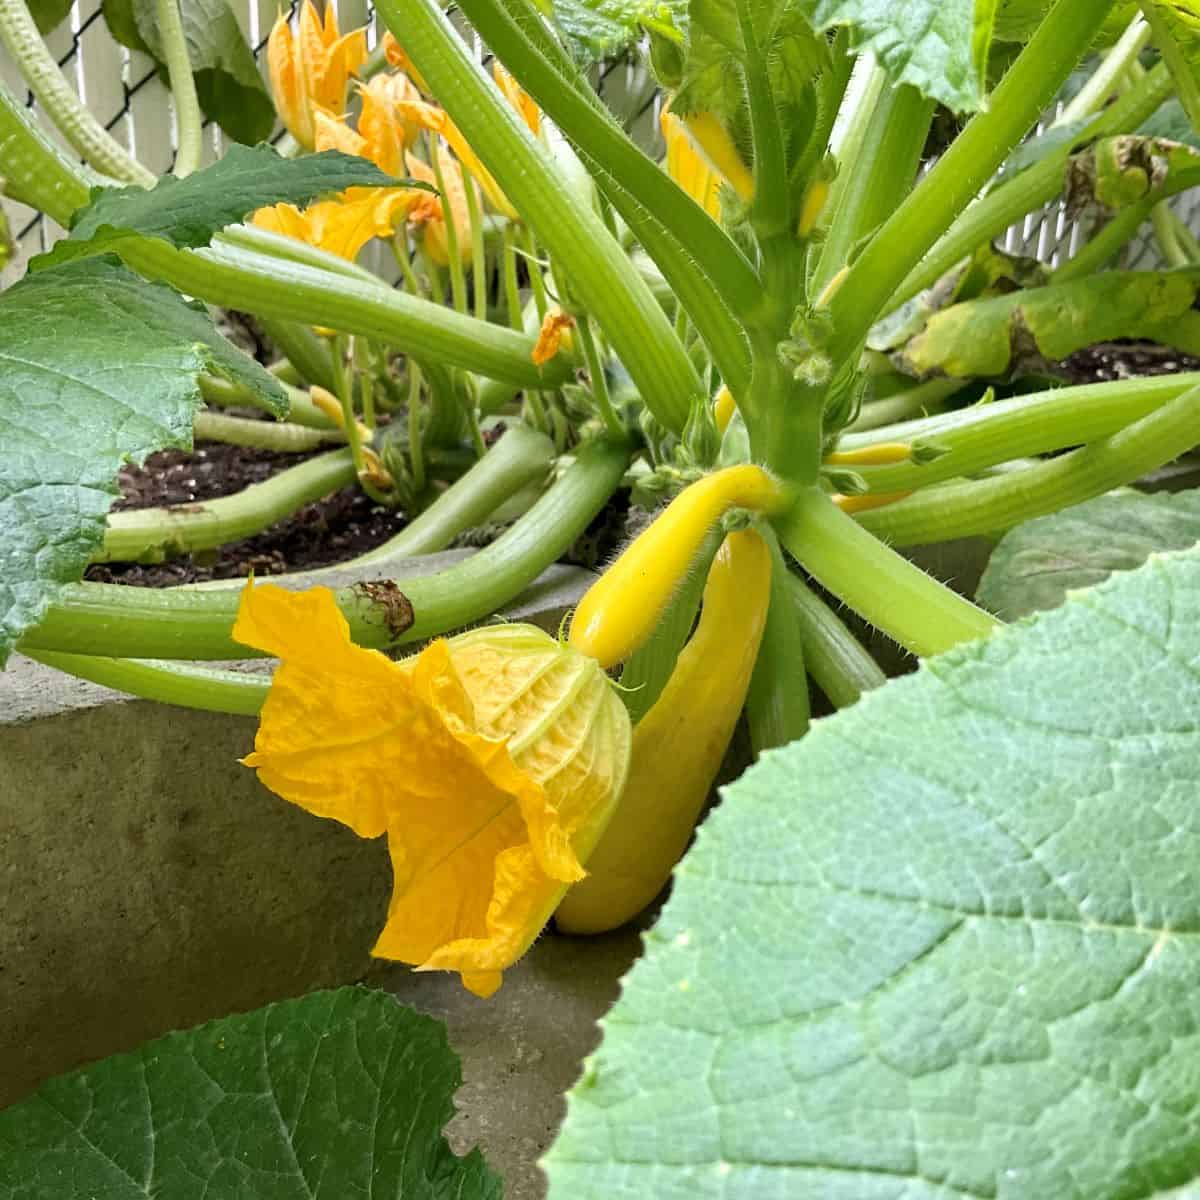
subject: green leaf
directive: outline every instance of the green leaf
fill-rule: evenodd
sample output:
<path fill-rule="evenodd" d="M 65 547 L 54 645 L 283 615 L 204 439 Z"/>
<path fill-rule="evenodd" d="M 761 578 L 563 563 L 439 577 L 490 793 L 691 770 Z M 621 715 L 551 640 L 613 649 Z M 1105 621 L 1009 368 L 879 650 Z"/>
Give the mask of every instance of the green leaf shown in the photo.
<path fill-rule="evenodd" d="M 728 789 L 678 871 L 674 892 L 605 1022 L 605 1039 L 570 1096 L 567 1123 L 546 1159 L 552 1200 L 1136 1200 L 1197 1195 L 1200 1166 L 1200 921 L 1196 765 L 1200 758 L 1200 552 L 1158 558 L 1029 622 L 927 661 L 918 673 L 889 683 L 760 762 Z"/>
<path fill-rule="evenodd" d="M 206 246 L 215 233 L 262 207 L 278 203 L 306 204 L 317 196 L 355 186 L 398 186 L 399 182 L 363 158 L 331 150 L 294 159 L 284 158 L 269 146 L 246 147 L 232 144 L 219 161 L 182 179 L 169 175 L 161 177 L 154 187 L 93 188 L 89 205 L 75 215 L 69 236 L 33 262 L 34 270 L 116 249 L 122 240 L 139 237 L 158 238 L 178 247 Z"/>
<path fill-rule="evenodd" d="M 827 41 L 813 32 L 795 0 L 746 0 L 757 48 L 747 49 L 737 15 L 737 0 L 690 0 L 683 79 L 671 107 L 679 114 L 710 111 L 736 132 L 746 123 L 745 70 L 751 52 L 766 57 L 774 101 L 783 108 L 802 105 L 812 80 L 830 64 Z"/>
<path fill-rule="evenodd" d="M 996 0 L 868 0 L 796 0 L 800 8 L 818 32 L 837 26 L 850 27 L 852 46 L 859 51 L 872 51 L 895 83 L 908 84 L 959 113 L 981 108 L 986 88 L 987 68 Z"/>
<path fill-rule="evenodd" d="M 1062 605 L 1070 591 L 1095 586 L 1115 572 L 1137 569 L 1154 553 L 1187 549 L 1200 542 L 1200 490 L 1150 494 L 1124 490 L 1025 523 L 1008 532 L 993 551 L 976 593 L 980 603 L 1007 621 Z"/>
<path fill-rule="evenodd" d="M 415 1200 L 500 1200 L 503 1186 L 476 1149 L 462 1159 L 452 1153 L 440 1130 L 454 1114 L 453 1094 L 461 1082 L 460 1068 L 441 1023 L 403 1007 L 384 992 L 345 987 L 283 1002 L 152 1041 L 133 1053 L 113 1057 L 47 1083 L 34 1096 L 0 1114 L 0 1199 L 115 1200 L 347 1200 L 352 1197 L 411 1197 Z"/>
<path fill-rule="evenodd" d="M 40 33 L 44 35 L 53 31 L 65 18 L 71 9 L 73 0 L 32 0 L 28 7 Z"/>
<path fill-rule="evenodd" d="M 202 307 L 193 307 L 168 287 L 145 283 L 110 258 L 98 258 L 30 275 L 0 295 L 0 668 L 22 634 L 37 622 L 64 585 L 80 579 L 90 557 L 102 544 L 107 513 L 118 493 L 116 477 L 123 462 L 142 462 L 149 453 L 165 447 L 191 448 L 193 415 L 202 403 L 195 376 L 209 370 L 251 387 L 278 416 L 287 413 L 287 394 L 271 375 L 219 335 Z"/>
<path fill-rule="evenodd" d="M 238 22 L 226 0 L 181 0 L 181 15 L 202 111 L 236 141 L 253 144 L 269 137 L 276 124 L 275 109 Z M 128 48 L 145 52 L 154 58 L 165 81 L 166 71 L 153 0 L 102 0 L 102 9 L 113 37 Z"/>
<path fill-rule="evenodd" d="M 1154 41 L 1170 72 L 1180 100 L 1194 131 L 1200 132 L 1200 0 L 1152 0 L 1142 9 L 1153 32 Z"/>
<path fill-rule="evenodd" d="M 1200 149 L 1200 133 L 1193 129 L 1185 111 L 1177 98 L 1171 97 L 1139 128 L 1138 133 L 1143 136 L 1184 143 L 1196 149 Z"/>
<path fill-rule="evenodd" d="M 613 57 L 636 45 L 642 35 L 642 24 L 672 28 L 686 19 L 686 0 L 553 0 L 554 21 L 564 34 L 576 60 L 585 65 L 607 57 Z"/>

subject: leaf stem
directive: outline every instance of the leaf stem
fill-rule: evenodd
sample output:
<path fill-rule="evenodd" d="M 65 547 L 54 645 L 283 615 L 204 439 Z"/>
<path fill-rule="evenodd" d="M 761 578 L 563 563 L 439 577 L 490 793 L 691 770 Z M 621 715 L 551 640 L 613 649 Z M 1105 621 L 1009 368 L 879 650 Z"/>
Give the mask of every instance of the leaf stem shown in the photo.
<path fill-rule="evenodd" d="M 872 493 L 908 491 L 979 472 L 992 465 L 1080 445 L 1107 437 L 1200 384 L 1200 372 L 1170 376 L 1148 377 L 1062 388 L 974 406 L 943 418 L 922 422 L 905 437 L 919 454 L 923 442 L 941 452 L 923 465 L 913 461 L 855 468 Z M 870 439 L 842 438 L 839 449 L 858 449 L 873 443 Z M 875 440 L 894 440 L 890 431 L 887 437 Z"/>
<path fill-rule="evenodd" d="M 149 187 L 153 186 L 156 177 L 140 164 L 108 134 L 71 88 L 44 42 L 26 4 L 21 0 L 0 0 L 0 40 L 20 69 L 32 93 L 68 143 L 94 168 L 119 181 Z"/>
<path fill-rule="evenodd" d="M 234 671 L 200 667 L 172 662 L 62 653 L 48 650 L 29 650 L 27 656 L 45 665 L 100 685 L 146 699 L 193 709 L 238 715 L 257 716 L 269 692 L 271 677 Z"/>
<path fill-rule="evenodd" d="M 1169 73 L 1161 63 L 1095 119 L 1075 139 L 1051 151 L 1033 165 L 1010 178 L 1000 180 L 985 197 L 971 206 L 957 219 L 899 285 L 887 306 L 893 310 L 932 284 L 987 239 L 998 235 L 1020 218 L 1052 200 L 1063 188 L 1065 171 L 1073 149 L 1093 139 L 1135 129 L 1169 97 L 1172 85 Z"/>
<path fill-rule="evenodd" d="M 381 0 L 379 12 L 458 125 L 471 131 L 474 149 L 555 261 L 570 276 L 577 299 L 598 324 L 637 385 L 646 404 L 665 427 L 679 432 L 686 421 L 692 398 L 704 393 L 702 382 L 651 293 L 595 210 L 559 178 L 549 154 L 530 132 L 466 48 L 434 0 Z"/>
<path fill-rule="evenodd" d="M 173 173 L 179 177 L 187 176 L 200 165 L 202 118 L 178 0 L 155 0 L 155 11 L 163 53 L 168 73 L 176 122 L 177 144 Z"/>
<path fill-rule="evenodd" d="M 909 562 L 843 512 L 821 490 L 810 487 L 799 492 L 791 509 L 773 522 L 782 542 L 798 561 L 829 591 L 906 649 L 921 656 L 941 653 L 963 642 L 986 636 L 999 624 L 994 618 Z"/>
<path fill-rule="evenodd" d="M 755 754 L 786 745 L 807 733 L 811 713 L 802 630 L 797 618 L 789 581 L 790 574 L 774 532 L 765 526 L 760 529 L 771 553 L 772 567 L 769 609 L 763 635 L 746 699 L 746 712 L 751 741 Z"/>
<path fill-rule="evenodd" d="M 371 594 L 353 585 L 338 592 L 338 603 L 347 617 L 354 640 L 363 645 L 379 647 L 416 642 L 468 624 L 502 608 L 556 561 L 583 531 L 619 485 L 629 462 L 629 447 L 600 440 L 585 446 L 562 477 L 501 537 L 463 563 L 437 573 L 399 581 L 399 590 L 411 603 L 416 618 L 406 630 L 388 625 L 396 610 Z M 82 583 L 68 585 L 37 627 L 27 633 L 20 647 L 121 657 L 220 659 L 257 657 L 232 639 L 231 631 L 237 608 L 237 597 L 224 590 L 130 588 L 117 585 Z"/>
<path fill-rule="evenodd" d="M 836 369 L 857 356 L 868 329 L 883 312 L 908 273 L 991 178 L 1011 150 L 1040 116 L 1089 45 L 1111 7 L 1111 0 L 1057 0 L 989 98 L 988 108 L 974 117 L 918 185 L 905 198 L 851 266 L 848 275 L 828 304 L 834 330 L 828 351 Z"/>
<path fill-rule="evenodd" d="M 516 423 L 509 426 L 501 438 L 464 474 L 398 534 L 377 548 L 343 565 L 352 568 L 385 562 L 400 557 L 431 553 L 446 548 L 459 534 L 486 522 L 493 512 L 524 487 L 546 477 L 554 460 L 554 446 L 550 439 L 522 424 Z"/>
<path fill-rule="evenodd" d="M 814 681 L 827 698 L 839 709 L 855 703 L 863 693 L 885 683 L 886 677 L 875 661 L 850 630 L 801 578 L 789 572 L 787 585 L 802 643 L 806 666 Z"/>
<path fill-rule="evenodd" d="M 127 561 L 160 561 L 166 556 L 208 550 L 255 535 L 304 506 L 354 482 L 356 471 L 349 448 L 331 451 L 283 471 L 264 482 L 248 486 L 238 493 L 197 504 L 187 504 L 110 513 L 102 548 L 93 558 L 94 562 Z"/>
<path fill-rule="evenodd" d="M 927 489 L 898 503 L 860 514 L 859 524 L 895 546 L 930 543 L 979 534 L 990 534 L 1086 500 L 1138 479 L 1200 443 L 1200 384 L 1195 385 L 1111 436 L 1030 468 L 982 480 Z"/>
<path fill-rule="evenodd" d="M 1144 3 L 1142 7 L 1142 13 L 1150 27 L 1155 45 L 1171 75 L 1179 99 L 1194 129 L 1200 130 L 1200 80 L 1156 3 Z M 1183 12 L 1188 13 L 1188 17 L 1177 17 L 1176 20 L 1196 20 L 1189 8 L 1182 8 Z"/>
<path fill-rule="evenodd" d="M 194 418 L 193 429 L 195 439 L 216 441 L 231 445 L 289 453 L 307 453 L 322 447 L 343 442 L 345 435 L 333 428 L 314 428 L 292 422 L 280 422 L 232 416 L 201 409 Z"/>

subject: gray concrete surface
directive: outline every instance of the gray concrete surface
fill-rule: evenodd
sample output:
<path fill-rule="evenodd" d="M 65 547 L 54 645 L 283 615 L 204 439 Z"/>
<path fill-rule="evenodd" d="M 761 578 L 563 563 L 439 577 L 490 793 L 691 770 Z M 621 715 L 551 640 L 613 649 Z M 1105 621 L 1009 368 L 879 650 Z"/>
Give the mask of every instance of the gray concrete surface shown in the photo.
<path fill-rule="evenodd" d="M 141 702 L 54 672 L 17 655 L 0 678 L 0 1106 L 12 1103 L 45 1079 L 87 1061 L 127 1049 L 164 1032 L 315 988 L 359 980 L 370 967 L 369 949 L 385 917 L 391 874 L 383 841 L 365 842 L 335 823 L 315 818 L 269 794 L 237 760 L 251 750 L 256 721 Z M 506 615 L 555 629 L 590 577 L 577 568 L 554 567 Z"/>
<path fill-rule="evenodd" d="M 640 952 L 640 933 L 629 929 L 596 938 L 568 938 L 547 932 L 517 966 L 506 973 L 504 985 L 490 1000 L 482 1001 L 463 990 L 454 977 L 415 973 L 393 965 L 374 971 L 367 982 L 388 988 L 403 1002 L 446 1021 L 451 1044 L 462 1059 L 464 1082 L 455 1100 L 459 1113 L 446 1130 L 453 1149 L 462 1155 L 478 1144 L 490 1164 L 505 1179 L 505 1200 L 544 1200 L 546 1181 L 537 1165 L 565 1115 L 565 1093 L 581 1074 L 583 1060 L 600 1042 L 597 1021 L 617 998 L 620 980 Z"/>

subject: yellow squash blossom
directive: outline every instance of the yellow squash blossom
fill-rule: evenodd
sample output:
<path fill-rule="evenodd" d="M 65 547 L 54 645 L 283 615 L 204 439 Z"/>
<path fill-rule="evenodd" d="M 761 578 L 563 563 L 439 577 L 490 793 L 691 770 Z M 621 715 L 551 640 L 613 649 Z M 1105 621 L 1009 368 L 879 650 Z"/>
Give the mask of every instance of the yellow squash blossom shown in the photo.
<path fill-rule="evenodd" d="M 423 77 L 413 64 L 411 60 L 390 31 L 384 33 L 382 45 L 386 60 L 392 66 L 402 71 L 412 79 L 423 94 L 427 96 L 432 94 Z"/>
<path fill-rule="evenodd" d="M 412 189 L 356 187 L 347 190 L 334 199 L 319 202 L 302 211 L 287 203 L 257 210 L 252 221 L 258 227 L 303 241 L 353 262 L 371 238 L 390 237 L 394 229 L 427 194 Z"/>
<path fill-rule="evenodd" d="M 534 364 L 540 366 L 554 358 L 565 344 L 570 348 L 570 338 L 569 331 L 576 323 L 574 317 L 559 311 L 549 311 L 544 317 L 535 346 L 531 354 L 531 358 Z"/>
<path fill-rule="evenodd" d="M 503 973 L 531 944 L 570 884 L 585 877 L 581 862 L 594 850 L 621 793 L 629 764 L 631 730 L 624 706 L 600 667 L 530 625 L 491 626 L 432 644 L 400 663 L 352 644 L 345 619 L 326 588 L 301 592 L 249 584 L 243 595 L 233 635 L 243 643 L 280 658 L 251 755 L 244 760 L 271 791 L 317 815 L 337 819 L 367 839 L 387 834 L 394 875 L 394 894 L 374 954 L 429 969 L 458 971 L 469 990 L 486 997 L 499 988 Z"/>
<path fill-rule="evenodd" d="M 470 217 L 466 190 L 467 186 L 476 187 L 473 180 L 468 183 L 461 167 L 439 139 L 433 142 L 432 152 L 437 154 L 445 192 L 440 196 L 430 192 L 419 192 L 408 216 L 410 224 L 422 230 L 422 244 L 432 261 L 443 267 L 449 264 L 449 242 L 446 225 L 447 211 L 454 224 L 459 258 L 464 265 L 469 264 L 474 256 L 470 230 Z M 436 184 L 435 173 L 429 165 L 409 153 L 406 157 L 407 172 L 412 178 L 431 184 Z"/>
<path fill-rule="evenodd" d="M 535 137 L 539 135 L 541 123 L 541 113 L 536 103 L 520 86 L 498 59 L 493 59 L 493 77 L 498 87 L 510 105 L 518 114 Z"/>
<path fill-rule="evenodd" d="M 721 208 L 719 194 L 721 178 L 694 149 L 682 120 L 665 107 L 659 120 L 667 149 L 667 170 L 672 179 L 716 220 L 720 219 Z"/>
<path fill-rule="evenodd" d="M 519 220 L 518 214 L 506 197 L 493 177 L 475 153 L 460 130 L 443 110 L 431 104 L 420 101 L 396 104 L 397 115 L 404 121 L 411 122 L 444 138 L 466 170 L 473 176 L 495 210 L 511 220 Z"/>
<path fill-rule="evenodd" d="M 269 36 L 267 54 L 270 79 L 277 110 L 288 131 L 304 148 L 313 149 L 315 134 L 315 113 L 321 109 L 338 116 L 345 111 L 347 83 L 367 59 L 365 28 L 340 35 L 333 5 L 326 7 L 324 23 L 310 0 L 305 0 L 301 8 L 298 35 L 293 33 L 286 15 L 280 14 Z"/>
<path fill-rule="evenodd" d="M 315 114 L 315 148 L 319 151 L 334 149 L 371 160 L 386 173 L 396 176 L 404 174 L 404 152 L 414 144 L 420 132 L 420 125 L 400 119 L 398 106 L 420 99 L 415 87 L 403 74 L 377 76 L 358 89 L 362 105 L 355 130 L 333 114 L 319 111 Z"/>

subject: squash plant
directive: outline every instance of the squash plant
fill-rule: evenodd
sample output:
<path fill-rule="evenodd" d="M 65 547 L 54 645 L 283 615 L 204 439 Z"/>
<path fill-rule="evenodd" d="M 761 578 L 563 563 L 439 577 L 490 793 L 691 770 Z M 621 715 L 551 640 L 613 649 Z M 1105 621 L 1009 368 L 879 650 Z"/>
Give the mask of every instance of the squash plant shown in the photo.
<path fill-rule="evenodd" d="M 396 888 L 377 954 L 451 972 L 485 998 L 558 908 L 562 928 L 587 933 L 627 921 L 660 890 L 687 841 L 741 712 L 759 758 L 700 831 L 546 1161 L 553 1196 L 1127 1197 L 1190 1193 L 1200 1170 L 1195 847 L 1197 558 L 1184 504 L 1081 582 L 1137 567 L 1029 622 L 1003 625 L 1027 549 L 1147 523 L 1136 493 L 1114 493 L 1200 443 L 1200 377 L 1194 374 L 1048 389 L 932 416 L 969 381 L 999 382 L 1100 339 L 1141 336 L 1200 350 L 1195 240 L 1161 205 L 1200 177 L 1195 151 L 1144 127 L 1172 97 L 1193 128 L 1200 113 L 1200 16 L 1189 3 L 1059 0 L 1047 5 L 721 0 L 640 9 L 490 0 L 459 5 L 499 62 L 487 74 L 433 0 L 382 0 L 389 36 L 377 52 L 305 6 L 297 37 L 282 18 L 268 52 L 276 103 L 294 142 L 287 157 L 258 146 L 196 170 L 197 96 L 179 11 L 160 0 L 157 29 L 181 130 L 175 175 L 154 182 L 70 95 L 21 0 L 0 0 L 3 39 L 85 167 L 73 163 L 0 91 L 0 175 L 8 192 L 71 230 L 0 298 L 0 648 L 162 702 L 262 716 L 250 765 L 280 796 L 391 846 Z M 260 1195 L 269 1170 L 284 1195 L 423 1187 L 428 1195 L 496 1195 L 479 1157 L 456 1161 L 439 1138 L 455 1071 L 430 1028 L 365 996 L 334 993 L 170 1038 L 62 1081 L 0 1119 L 0 1195 L 47 1194 L 63 1169 L 102 1195 Z M 332 592 L 315 579 L 153 591 L 79 581 L 88 562 L 213 548 L 352 481 L 412 520 L 362 563 L 383 577 Z M 118 466 L 193 435 L 330 451 L 237 496 L 200 507 L 109 515 Z M 557 560 L 621 487 L 658 512 L 591 588 L 560 640 L 524 626 L 483 624 Z M 585 82 L 586 57 L 644 35 L 666 98 L 667 170 L 634 144 Z M 998 255 L 990 239 L 1064 189 L 1106 218 L 1078 256 L 1049 275 Z M 1008 531 L 977 604 L 913 564 L 899 548 Z M 916 676 L 889 683 L 834 610 L 840 603 L 924 661 Z M 267 371 L 221 337 L 203 304 L 255 313 L 285 358 Z M 501 516 L 508 528 L 474 555 L 437 574 L 405 575 L 405 561 Z M 1152 274 L 1102 270 L 1149 215 L 1172 267 Z M 1017 149 L 1082 59 L 1106 51 L 1050 135 Z M 392 243 L 404 281 L 392 289 L 353 261 L 377 237 Z M 920 168 L 938 103 L 968 118 L 926 172 Z M 201 666 L 251 652 L 281 659 L 271 681 Z M 810 727 L 809 676 L 841 712 Z M 284 420 L 276 426 L 215 411 L 250 404 Z M 161 1095 L 179 1107 L 160 1161 Z M 242 1107 L 210 1103 L 252 1077 Z M 424 1086 L 435 1116 L 411 1117 Z"/>

